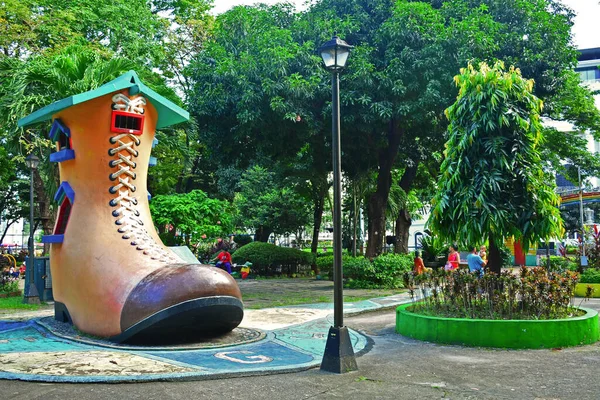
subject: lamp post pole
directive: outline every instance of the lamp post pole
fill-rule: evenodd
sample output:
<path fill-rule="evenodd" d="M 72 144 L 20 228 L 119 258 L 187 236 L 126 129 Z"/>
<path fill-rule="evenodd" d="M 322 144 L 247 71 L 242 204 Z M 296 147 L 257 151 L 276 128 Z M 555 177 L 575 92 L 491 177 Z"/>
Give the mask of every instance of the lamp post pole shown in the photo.
<path fill-rule="evenodd" d="M 333 218 L 333 247 L 334 269 L 334 327 L 343 327 L 343 282 L 342 259 L 341 211 L 341 160 L 340 137 L 340 118 L 339 95 L 339 73 L 335 70 L 332 74 L 332 144 L 333 160 L 332 164 L 333 168 L 333 195 L 334 199 Z"/>
<path fill-rule="evenodd" d="M 347 43 L 335 36 L 319 49 L 326 68 L 332 72 L 332 156 L 334 201 L 333 214 L 333 244 L 334 266 L 334 324 L 330 328 L 321 365 L 321 370 L 337 373 L 344 373 L 358 369 L 348 329 L 343 324 L 343 280 L 342 257 L 341 210 L 341 166 L 340 131 L 339 82 L 339 72 L 344 66 L 351 48 Z"/>
<path fill-rule="evenodd" d="M 581 247 L 582 251 L 580 261 L 580 272 L 583 272 L 583 267 L 587 265 L 587 261 L 585 251 L 585 232 L 583 206 L 583 188 L 581 178 L 581 169 L 582 168 L 578 167 L 578 173 L 579 195 L 581 227 Z"/>
<path fill-rule="evenodd" d="M 23 303 L 30 304 L 34 303 L 39 304 L 39 294 L 34 283 L 35 248 L 34 237 L 34 229 L 35 225 L 34 220 L 34 171 L 37 167 L 39 160 L 35 155 L 31 154 L 26 158 L 27 165 L 30 169 L 30 216 L 29 221 L 30 225 L 29 242 L 29 255 L 28 259 L 29 263 L 26 268 L 26 280 L 25 293 Z"/>

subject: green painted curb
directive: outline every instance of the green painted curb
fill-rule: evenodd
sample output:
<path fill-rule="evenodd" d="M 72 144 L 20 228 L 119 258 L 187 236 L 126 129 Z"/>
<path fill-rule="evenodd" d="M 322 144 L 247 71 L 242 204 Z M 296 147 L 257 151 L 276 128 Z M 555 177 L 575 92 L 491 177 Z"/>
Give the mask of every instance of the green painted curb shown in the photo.
<path fill-rule="evenodd" d="M 557 348 L 590 344 L 594 343 L 600 339 L 597 311 L 585 308 L 579 308 L 587 313 L 583 316 L 566 319 L 554 320 L 492 320 L 431 317 L 417 314 L 405 310 L 413 304 L 405 304 L 398 307 L 396 311 L 396 333 L 419 340 L 447 344 L 452 344 L 476 347 L 486 347 L 520 349 Z"/>
<path fill-rule="evenodd" d="M 580 297 L 585 297 L 585 294 L 587 286 L 591 286 L 595 289 L 591 297 L 594 298 L 600 298 L 600 284 L 599 284 L 578 283 L 576 286 L 575 291 L 575 296 Z"/>

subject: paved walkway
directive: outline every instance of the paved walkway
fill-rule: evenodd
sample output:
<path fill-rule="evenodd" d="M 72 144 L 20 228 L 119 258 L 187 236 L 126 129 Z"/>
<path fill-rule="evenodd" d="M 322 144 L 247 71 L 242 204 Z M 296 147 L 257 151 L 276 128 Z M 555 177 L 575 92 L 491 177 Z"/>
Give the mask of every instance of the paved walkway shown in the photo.
<path fill-rule="evenodd" d="M 53 314 L 51 309 L 0 316 L 0 379 L 13 379 L 52 382 L 131 382 L 166 380 L 212 379 L 221 377 L 276 373 L 298 371 L 318 366 L 322 358 L 328 330 L 332 323 L 333 306 L 330 302 L 256 310 L 246 310 L 240 328 L 263 332 L 259 340 L 236 345 L 195 348 L 172 348 L 122 347 L 94 342 L 80 337 L 66 337 L 51 329 L 47 319 Z M 410 300 L 406 293 L 384 298 L 376 298 L 353 303 L 345 303 L 344 312 L 348 315 L 394 307 Z M 367 350 L 368 339 L 364 334 L 351 330 L 351 338 L 356 354 Z M 331 283 L 321 283 L 316 287 L 329 287 Z M 249 283 L 245 285 L 262 285 L 259 283 Z"/>

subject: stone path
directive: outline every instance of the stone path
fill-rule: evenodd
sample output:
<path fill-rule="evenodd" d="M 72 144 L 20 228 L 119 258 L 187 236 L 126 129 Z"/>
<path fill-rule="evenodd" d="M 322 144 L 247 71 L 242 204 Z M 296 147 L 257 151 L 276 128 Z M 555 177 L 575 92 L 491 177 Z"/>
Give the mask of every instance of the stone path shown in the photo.
<path fill-rule="evenodd" d="M 95 343 L 75 337 L 59 336 L 47 322 L 47 317 L 52 314 L 52 310 L 19 313 L 0 317 L 0 379 L 14 379 L 53 382 L 122 382 L 168 380 L 213 379 L 218 377 L 290 372 L 318 366 L 321 361 L 329 328 L 332 324 L 333 304 L 327 303 L 314 304 L 257 310 L 247 310 L 240 327 L 265 332 L 260 340 L 249 343 L 210 347 L 178 349 L 122 348 L 105 343 Z M 344 312 L 349 315 L 390 307 L 410 301 L 407 294 L 400 294 L 386 298 L 377 298 L 344 305 Z M 351 330 L 351 338 L 355 352 L 365 351 L 368 342 L 366 336 Z M 312 290 L 329 290 L 330 281 L 313 285 L 306 283 Z M 255 290 L 266 290 L 258 283 Z"/>

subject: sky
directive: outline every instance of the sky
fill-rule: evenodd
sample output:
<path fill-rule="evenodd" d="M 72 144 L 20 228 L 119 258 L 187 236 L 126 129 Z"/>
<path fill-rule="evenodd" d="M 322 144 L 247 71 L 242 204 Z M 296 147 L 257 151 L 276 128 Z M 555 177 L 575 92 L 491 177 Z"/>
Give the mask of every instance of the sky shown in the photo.
<path fill-rule="evenodd" d="M 571 8 L 576 12 L 575 24 L 573 28 L 574 40 L 576 47 L 580 49 L 600 47 L 600 29 L 597 28 L 600 21 L 600 0 L 560 0 L 565 4 Z M 255 0 L 215 0 L 214 5 L 213 14 L 220 14 L 237 5 L 251 5 L 258 2 Z M 304 8 L 305 0 L 290 0 L 290 2 L 295 3 L 300 9 Z M 262 0 L 261 3 L 274 4 L 282 1 L 280 0 Z"/>

